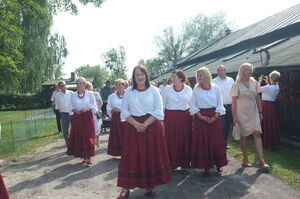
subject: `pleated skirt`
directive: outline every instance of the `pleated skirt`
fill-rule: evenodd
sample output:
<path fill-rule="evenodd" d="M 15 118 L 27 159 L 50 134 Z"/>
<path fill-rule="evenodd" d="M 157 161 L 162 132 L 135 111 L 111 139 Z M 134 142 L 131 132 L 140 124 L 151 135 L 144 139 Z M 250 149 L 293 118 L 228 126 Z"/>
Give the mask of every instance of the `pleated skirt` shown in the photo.
<path fill-rule="evenodd" d="M 121 122 L 120 119 L 120 112 L 116 113 L 113 113 L 110 127 L 110 131 L 108 143 L 107 154 L 114 156 L 121 156 L 124 139 L 124 131 L 123 133 L 124 126 L 124 122 Z"/>
<path fill-rule="evenodd" d="M 1 172 L 0 174 L 0 199 L 9 199 L 9 195 L 7 191 L 6 187 L 2 178 Z"/>

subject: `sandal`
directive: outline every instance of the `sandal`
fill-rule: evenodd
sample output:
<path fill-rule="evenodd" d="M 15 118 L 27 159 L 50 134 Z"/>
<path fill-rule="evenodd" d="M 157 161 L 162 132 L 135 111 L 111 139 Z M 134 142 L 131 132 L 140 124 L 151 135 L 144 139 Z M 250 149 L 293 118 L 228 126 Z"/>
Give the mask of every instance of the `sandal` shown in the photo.
<path fill-rule="evenodd" d="M 266 163 L 265 162 L 263 163 L 260 161 L 258 161 L 257 164 L 260 168 L 265 169 L 269 169 L 270 167 L 271 166 Z"/>
<path fill-rule="evenodd" d="M 247 163 L 242 163 L 242 166 L 245 167 L 253 167 L 253 164 L 249 162 Z"/>
<path fill-rule="evenodd" d="M 118 199 L 128 199 L 130 194 L 130 191 L 125 189 L 123 189 L 120 194 L 117 198 Z"/>
<path fill-rule="evenodd" d="M 219 167 L 221 168 L 217 168 L 217 171 L 216 175 L 220 176 L 224 169 L 223 167 Z"/>

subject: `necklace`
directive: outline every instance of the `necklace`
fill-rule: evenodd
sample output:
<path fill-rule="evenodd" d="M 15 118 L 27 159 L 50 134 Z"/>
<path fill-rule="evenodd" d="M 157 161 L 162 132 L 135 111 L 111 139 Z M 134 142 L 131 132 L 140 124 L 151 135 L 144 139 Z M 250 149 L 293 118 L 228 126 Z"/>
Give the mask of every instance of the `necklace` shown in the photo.
<path fill-rule="evenodd" d="M 80 99 L 84 98 L 85 94 L 85 91 L 81 97 L 78 91 L 77 93 L 79 98 L 82 98 Z"/>
<path fill-rule="evenodd" d="M 115 94 L 119 97 L 118 98 L 122 99 L 124 95 L 120 95 L 117 93 Z"/>

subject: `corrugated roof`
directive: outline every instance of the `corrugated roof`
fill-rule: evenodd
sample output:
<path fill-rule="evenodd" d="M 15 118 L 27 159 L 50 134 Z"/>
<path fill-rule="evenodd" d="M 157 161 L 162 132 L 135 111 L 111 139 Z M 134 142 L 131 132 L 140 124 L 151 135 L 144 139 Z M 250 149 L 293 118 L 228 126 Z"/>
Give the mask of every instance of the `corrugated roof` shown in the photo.
<path fill-rule="evenodd" d="M 300 65 L 300 35 L 300 8 L 300 3 L 285 10 L 260 21 L 247 27 L 232 33 L 222 38 L 216 42 L 202 49 L 183 60 L 176 66 L 185 71 L 188 77 L 194 77 L 196 71 L 199 67 L 204 66 L 208 67 L 212 73 L 216 73 L 216 66 L 222 64 L 226 66 L 228 72 L 233 72 L 238 70 L 239 66 L 243 63 L 248 62 L 252 63 L 256 67 L 261 67 L 263 66 L 261 62 L 260 53 L 253 54 L 253 49 L 271 46 L 268 50 L 271 56 L 269 62 L 268 67 L 290 65 Z M 158 81 L 171 75 L 168 74 L 164 74 L 163 76 L 156 79 Z M 287 38 L 291 38 L 288 40 L 282 40 Z M 275 42 L 279 43 L 273 46 Z M 263 52 L 261 56 L 265 56 Z"/>

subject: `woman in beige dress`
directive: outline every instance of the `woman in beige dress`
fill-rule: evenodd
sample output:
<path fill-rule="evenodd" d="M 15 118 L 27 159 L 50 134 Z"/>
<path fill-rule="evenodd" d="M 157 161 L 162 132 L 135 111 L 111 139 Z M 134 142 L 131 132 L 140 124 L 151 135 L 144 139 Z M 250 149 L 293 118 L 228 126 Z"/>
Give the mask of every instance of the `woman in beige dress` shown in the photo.
<path fill-rule="evenodd" d="M 231 89 L 232 103 L 232 108 L 233 122 L 238 124 L 241 132 L 241 136 L 240 145 L 243 155 L 243 166 L 248 167 L 254 166 L 248 161 L 247 144 L 247 136 L 251 135 L 253 136 L 254 144 L 259 159 L 258 163 L 261 167 L 266 168 L 271 167 L 264 161 L 263 154 L 261 135 L 262 132 L 261 127 L 262 111 L 261 102 L 259 94 L 261 92 L 259 84 L 252 76 L 253 70 L 253 64 L 245 63 L 240 66 L 236 80 L 234 84 Z"/>

